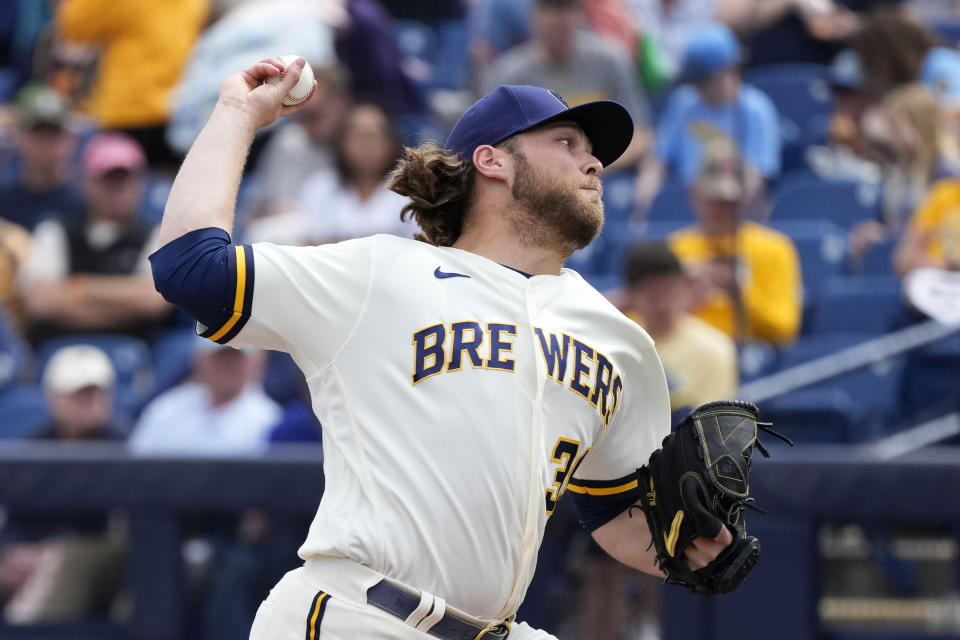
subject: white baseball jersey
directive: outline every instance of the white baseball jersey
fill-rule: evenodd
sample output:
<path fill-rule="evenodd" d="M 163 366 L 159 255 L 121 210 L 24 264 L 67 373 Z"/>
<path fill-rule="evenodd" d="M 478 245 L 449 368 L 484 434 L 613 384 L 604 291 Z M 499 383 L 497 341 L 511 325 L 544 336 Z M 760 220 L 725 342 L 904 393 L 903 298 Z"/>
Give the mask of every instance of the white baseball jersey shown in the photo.
<path fill-rule="evenodd" d="M 648 334 L 618 311 L 575 272 L 530 277 L 473 253 L 390 236 L 378 236 L 317 247 L 281 247 L 265 244 L 237 247 L 237 313 L 213 336 L 239 331 L 229 343 L 289 351 L 305 374 L 323 430 L 326 488 L 300 555 L 329 554 L 351 558 L 405 584 L 442 596 L 449 604 L 480 619 L 501 619 L 517 611 L 533 574 L 544 527 L 555 502 L 566 489 L 599 499 L 637 489 L 633 474 L 669 431 L 669 399 L 662 367 Z"/>

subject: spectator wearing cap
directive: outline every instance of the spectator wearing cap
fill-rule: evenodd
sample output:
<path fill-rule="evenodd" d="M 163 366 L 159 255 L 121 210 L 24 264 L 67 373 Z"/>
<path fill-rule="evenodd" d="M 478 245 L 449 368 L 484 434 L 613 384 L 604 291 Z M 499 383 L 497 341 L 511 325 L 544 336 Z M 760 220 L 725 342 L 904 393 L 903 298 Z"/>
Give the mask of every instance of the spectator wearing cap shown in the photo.
<path fill-rule="evenodd" d="M 79 620 L 94 614 L 105 615 L 120 588 L 125 550 L 123 534 L 107 514 L 80 514 L 55 518 L 24 512 L 11 512 L 0 536 L 0 601 L 5 622 L 18 624 L 64 623 Z M 94 443 L 118 443 L 126 436 L 114 416 L 113 391 L 115 373 L 108 356 L 96 346 L 79 344 L 61 348 L 52 357 L 43 373 L 43 388 L 51 422 L 26 437 L 32 440 L 74 445 Z"/>
<path fill-rule="evenodd" d="M 62 98 L 54 90 L 40 86 L 32 86 L 23 89 L 18 95 L 15 112 L 17 117 L 16 143 L 19 166 L 16 176 L 0 185 L 0 217 L 32 232 L 41 220 L 51 218 L 67 221 L 79 218 L 83 209 L 82 196 L 71 180 L 70 161 L 76 145 L 75 136 L 71 129 L 70 112 Z"/>
<path fill-rule="evenodd" d="M 272 427 L 279 421 L 283 411 L 264 391 L 261 383 L 264 363 L 263 353 L 255 350 L 238 350 L 198 338 L 192 361 L 193 379 L 162 394 L 146 406 L 134 429 L 130 441 L 131 451 L 141 455 L 189 456 L 247 455 L 262 452 L 267 445 Z"/>
<path fill-rule="evenodd" d="M 158 228 L 149 226 L 138 218 L 138 206 L 142 197 L 146 157 L 137 142 L 124 134 L 109 132 L 96 135 L 88 144 L 83 156 L 85 211 L 81 220 L 70 224 L 50 219 L 37 226 L 31 254 L 21 270 L 20 283 L 24 296 L 28 324 L 27 335 L 33 343 L 64 333 L 91 331 L 124 333 L 147 339 L 165 325 L 172 309 L 154 289 L 147 256 L 156 248 Z"/>
<path fill-rule="evenodd" d="M 772 102 L 763 92 L 742 82 L 740 66 L 742 58 L 740 46 L 732 32 L 723 24 L 711 23 L 699 29 L 693 34 L 684 51 L 680 79 L 686 83 L 672 92 L 658 127 L 653 153 L 641 169 L 637 189 L 638 209 L 644 212 L 666 179 L 689 187 L 697 177 L 702 163 L 706 144 L 716 138 L 730 138 L 742 150 L 745 160 L 743 201 L 749 206 L 763 198 L 766 182 L 776 177 L 780 170 L 781 141 L 777 112 Z"/>
<path fill-rule="evenodd" d="M 52 420 L 31 436 L 36 439 L 69 441 L 118 440 L 126 437 L 114 413 L 114 396 L 115 370 L 108 356 L 99 348 L 91 345 L 79 344 L 61 348 L 51 357 L 43 375 L 43 386 L 46 404 Z"/>
<path fill-rule="evenodd" d="M 634 136 L 630 146 L 618 160 L 608 167 L 607 171 L 634 167 L 646 151 L 650 141 L 648 105 L 633 71 L 633 65 L 627 54 L 614 43 L 583 29 L 583 0 L 535 0 L 530 15 L 533 34 L 531 40 L 515 47 L 495 61 L 481 80 L 481 93 L 487 93 L 499 85 L 531 85 L 549 88 L 560 94 L 572 106 L 599 99 L 615 100 L 625 106 L 633 118 L 635 125 Z"/>
<path fill-rule="evenodd" d="M 671 408 L 674 412 L 712 401 L 733 398 L 738 385 L 738 374 L 736 345 L 730 336 L 691 314 L 695 286 L 668 245 L 662 241 L 646 241 L 635 244 L 629 249 L 624 265 L 625 285 L 620 303 L 621 310 L 645 329 L 655 341 L 657 351 L 663 363 L 670 387 Z"/>
<path fill-rule="evenodd" d="M 757 223 L 744 220 L 742 210 L 745 191 L 743 162 L 734 144 L 730 140 L 718 139 L 706 146 L 703 164 L 689 195 L 699 220 L 697 224 L 669 236 L 669 245 L 693 279 L 693 314 L 736 340 L 761 340 L 776 345 L 783 345 L 793 340 L 799 332 L 801 320 L 801 293 L 800 264 L 795 246 L 787 236 Z"/>
<path fill-rule="evenodd" d="M 171 98 L 195 41 L 203 28 L 209 12 L 210 0 L 165 0 L 161 2 L 141 2 L 137 0 L 62 0 L 58 5 L 56 19 L 57 37 L 70 42 L 95 45 L 100 48 L 98 72 L 87 106 L 89 112 L 103 128 L 124 131 L 136 138 L 145 149 L 152 165 L 174 163 L 178 159 L 167 147 L 164 136 L 170 110 Z"/>

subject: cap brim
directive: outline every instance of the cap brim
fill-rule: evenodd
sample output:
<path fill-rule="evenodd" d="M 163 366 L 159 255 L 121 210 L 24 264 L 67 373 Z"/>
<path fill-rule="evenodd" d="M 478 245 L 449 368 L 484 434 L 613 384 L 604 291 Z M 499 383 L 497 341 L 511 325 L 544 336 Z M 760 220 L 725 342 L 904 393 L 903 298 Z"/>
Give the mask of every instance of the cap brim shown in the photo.
<path fill-rule="evenodd" d="M 590 141 L 593 148 L 593 155 L 606 167 L 619 158 L 628 147 L 633 137 L 634 131 L 633 121 L 627 109 L 615 101 L 601 100 L 582 104 L 565 110 L 534 125 L 530 128 L 557 121 L 572 121 L 579 125 Z"/>

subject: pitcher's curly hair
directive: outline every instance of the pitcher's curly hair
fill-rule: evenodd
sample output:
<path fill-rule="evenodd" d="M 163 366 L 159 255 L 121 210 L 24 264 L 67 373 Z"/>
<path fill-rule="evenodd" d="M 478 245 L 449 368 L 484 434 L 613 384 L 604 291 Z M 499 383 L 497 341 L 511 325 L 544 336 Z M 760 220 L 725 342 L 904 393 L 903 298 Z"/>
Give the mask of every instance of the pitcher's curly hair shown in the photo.
<path fill-rule="evenodd" d="M 451 246 L 459 237 L 463 228 L 464 216 L 472 201 L 475 178 L 475 169 L 471 160 L 465 160 L 433 143 L 427 142 L 415 148 L 406 147 L 402 158 L 388 178 L 388 188 L 412 201 L 403 208 L 400 215 L 403 221 L 413 217 L 422 231 L 415 235 L 416 239 L 438 246 Z"/>

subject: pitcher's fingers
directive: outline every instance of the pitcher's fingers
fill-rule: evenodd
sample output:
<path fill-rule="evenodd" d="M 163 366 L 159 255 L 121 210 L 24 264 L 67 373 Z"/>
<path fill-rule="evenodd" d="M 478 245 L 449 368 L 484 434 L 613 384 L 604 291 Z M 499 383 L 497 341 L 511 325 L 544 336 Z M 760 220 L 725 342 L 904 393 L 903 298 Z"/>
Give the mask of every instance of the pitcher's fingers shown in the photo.
<path fill-rule="evenodd" d="M 280 78 L 276 85 L 281 96 L 286 95 L 296 85 L 299 80 L 306 63 L 305 58 L 299 57 L 296 60 L 285 68 L 279 60 L 277 61 L 282 71 Z"/>
<path fill-rule="evenodd" d="M 733 542 L 733 535 L 730 530 L 727 526 L 722 526 L 720 531 L 717 536 L 714 537 L 713 540 L 724 548 Z"/>
<path fill-rule="evenodd" d="M 266 79 L 280 75 L 282 71 L 282 63 L 277 59 L 267 59 L 256 63 L 244 70 L 241 74 L 251 89 L 263 83 Z"/>
<path fill-rule="evenodd" d="M 692 570 L 696 570 L 705 567 L 715 558 L 704 549 L 699 547 L 696 544 L 692 543 L 684 549 L 684 556 L 687 564 Z M 698 538 L 698 540 L 704 540 L 704 538 Z"/>

